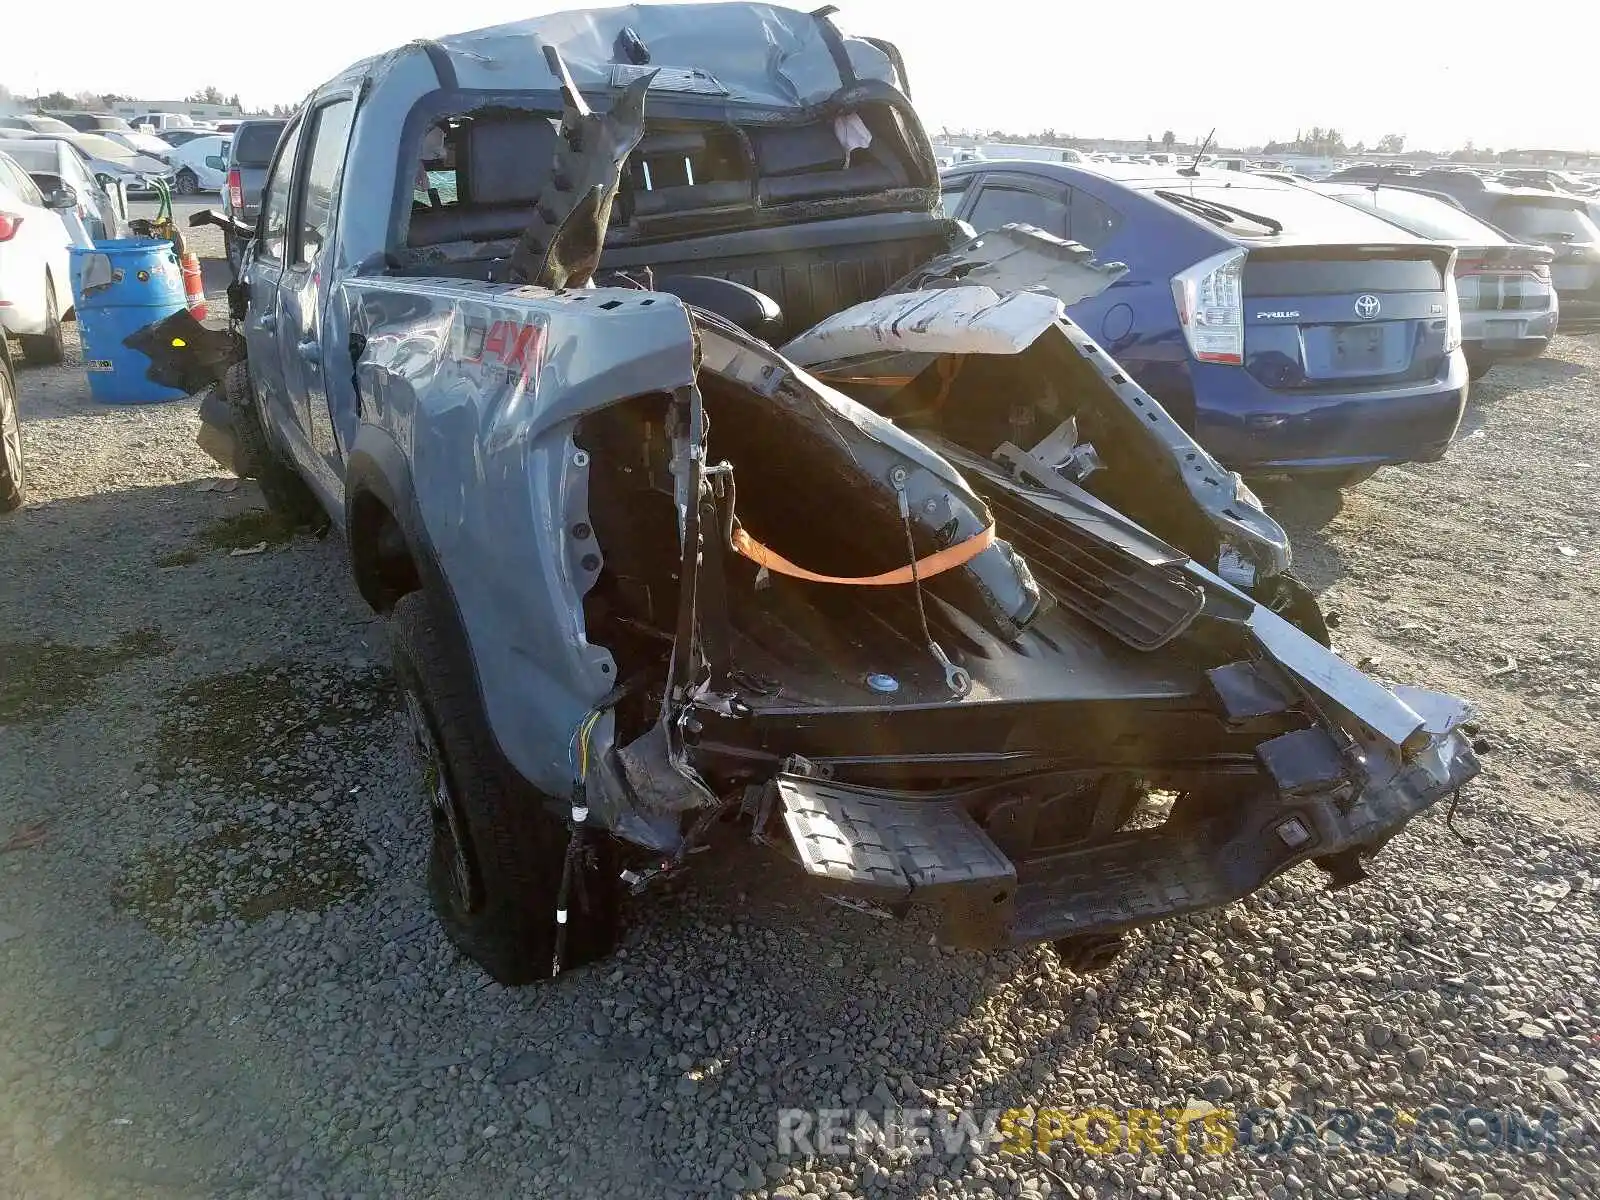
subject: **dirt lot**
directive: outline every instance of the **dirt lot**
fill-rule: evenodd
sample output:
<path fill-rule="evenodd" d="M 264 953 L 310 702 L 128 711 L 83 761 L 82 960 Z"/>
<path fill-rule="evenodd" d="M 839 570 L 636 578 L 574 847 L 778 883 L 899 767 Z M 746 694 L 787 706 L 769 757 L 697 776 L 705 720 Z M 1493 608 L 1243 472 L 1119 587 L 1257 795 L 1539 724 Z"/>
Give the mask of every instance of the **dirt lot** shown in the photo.
<path fill-rule="evenodd" d="M 1369 883 L 1329 897 L 1308 868 L 1226 913 L 1152 930 L 1106 975 L 1077 978 L 1046 948 L 989 957 L 938 952 L 925 924 L 889 925 L 802 892 L 774 861 L 749 851 L 635 906 L 625 951 L 612 963 L 530 991 L 503 990 L 453 954 L 431 918 L 419 883 L 425 815 L 394 711 L 382 625 L 359 603 L 338 538 L 283 538 L 262 521 L 254 485 L 232 486 L 194 446 L 194 403 L 117 410 L 90 403 L 80 363 L 19 374 L 32 505 L 0 524 L 0 1188 L 4 1196 L 1158 1196 L 1585 1196 L 1599 1191 L 1600 998 L 1600 776 L 1596 473 L 1600 339 L 1561 338 L 1548 358 L 1488 376 L 1447 462 L 1389 470 L 1337 501 L 1280 490 L 1267 498 L 1294 534 L 1299 568 L 1337 615 L 1340 650 L 1382 676 L 1453 690 L 1480 705 L 1487 771 L 1461 798 L 1457 839 L 1435 811 L 1388 849 Z M 1188 1110 L 1188 1141 L 1168 1115 L 1158 1144 L 1110 1144 L 1098 1124 L 1027 1154 L 991 1146 L 925 1155 L 880 1145 L 839 1157 L 779 1143 L 779 1108 L 1106 1109 Z M 1201 1141 L 1205 1115 L 1236 1139 Z M 1513 1145 L 1513 1115 L 1539 1134 Z"/>

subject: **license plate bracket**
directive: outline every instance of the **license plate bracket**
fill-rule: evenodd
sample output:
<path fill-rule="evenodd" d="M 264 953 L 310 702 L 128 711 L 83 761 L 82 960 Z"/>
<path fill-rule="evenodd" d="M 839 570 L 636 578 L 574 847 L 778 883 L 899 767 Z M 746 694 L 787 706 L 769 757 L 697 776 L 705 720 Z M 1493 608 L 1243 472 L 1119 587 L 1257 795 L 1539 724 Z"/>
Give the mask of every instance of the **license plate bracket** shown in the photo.
<path fill-rule="evenodd" d="M 1340 372 L 1381 369 L 1384 363 L 1384 327 L 1377 325 L 1340 327 L 1334 330 L 1333 347 L 1333 364 Z"/>

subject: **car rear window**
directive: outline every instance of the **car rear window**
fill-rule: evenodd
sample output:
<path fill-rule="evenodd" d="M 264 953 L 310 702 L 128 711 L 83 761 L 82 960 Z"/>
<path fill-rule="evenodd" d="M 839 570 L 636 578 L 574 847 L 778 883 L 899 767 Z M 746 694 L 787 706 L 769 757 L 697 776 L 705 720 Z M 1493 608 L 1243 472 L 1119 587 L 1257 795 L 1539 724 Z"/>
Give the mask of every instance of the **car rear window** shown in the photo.
<path fill-rule="evenodd" d="M 262 123 L 243 126 L 236 132 L 232 150 L 232 162 L 236 165 L 246 167 L 267 167 L 270 163 L 272 154 L 283 129 L 283 123 Z"/>
<path fill-rule="evenodd" d="M 1600 231 L 1585 213 L 1572 204 L 1552 203 L 1531 197 L 1502 199 L 1494 209 L 1494 223 L 1516 237 L 1540 239 L 1551 237 L 1585 243 L 1600 242 Z"/>
<path fill-rule="evenodd" d="M 1409 230 L 1422 236 L 1444 240 L 1470 241 L 1484 245 L 1499 244 L 1506 241 L 1495 229 L 1449 203 L 1416 193 L 1394 188 L 1380 189 L 1375 192 L 1363 190 L 1359 195 L 1347 198 L 1347 202 L 1356 203 L 1390 217 Z"/>
<path fill-rule="evenodd" d="M 2 152 L 8 155 L 27 171 L 57 171 L 59 163 L 54 146 L 28 146 L 11 143 L 6 145 Z"/>
<path fill-rule="evenodd" d="M 1327 242 L 1363 242 L 1408 241 L 1412 237 L 1379 217 L 1359 211 L 1329 197 L 1293 184 L 1281 184 L 1251 176 L 1241 176 L 1242 183 L 1230 184 L 1209 180 L 1162 186 L 1162 199 L 1171 205 L 1165 194 L 1192 196 L 1194 200 L 1228 207 L 1219 209 L 1219 218 L 1209 222 L 1215 227 L 1244 238 L 1271 237 L 1273 233 L 1231 209 L 1260 216 L 1281 225 L 1281 238 Z M 1203 220 L 1207 219 L 1181 205 L 1172 204 L 1187 215 Z"/>

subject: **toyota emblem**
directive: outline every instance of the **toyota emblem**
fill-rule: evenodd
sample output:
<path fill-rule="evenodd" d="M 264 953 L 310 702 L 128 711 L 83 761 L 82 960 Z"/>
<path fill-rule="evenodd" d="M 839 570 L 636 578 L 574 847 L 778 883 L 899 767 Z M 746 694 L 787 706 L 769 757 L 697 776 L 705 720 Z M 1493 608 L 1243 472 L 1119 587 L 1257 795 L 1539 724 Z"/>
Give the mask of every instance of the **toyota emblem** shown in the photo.
<path fill-rule="evenodd" d="M 1382 309 L 1379 299 L 1374 294 L 1363 294 L 1354 301 L 1354 309 L 1357 316 L 1363 320 L 1370 320 L 1376 318 Z"/>

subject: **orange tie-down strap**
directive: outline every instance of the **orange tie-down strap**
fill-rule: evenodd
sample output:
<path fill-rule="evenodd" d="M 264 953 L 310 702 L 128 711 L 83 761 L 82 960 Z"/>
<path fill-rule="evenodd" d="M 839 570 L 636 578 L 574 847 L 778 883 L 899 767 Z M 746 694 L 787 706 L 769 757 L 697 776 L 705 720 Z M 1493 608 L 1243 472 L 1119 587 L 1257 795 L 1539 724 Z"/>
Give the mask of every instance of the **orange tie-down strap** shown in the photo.
<path fill-rule="evenodd" d="M 995 537 L 995 527 L 992 523 L 971 537 L 917 561 L 915 575 L 910 564 L 875 576 L 843 577 L 817 574 L 792 563 L 749 535 L 742 527 L 735 526 L 732 535 L 732 548 L 742 556 L 778 574 L 812 582 L 853 586 L 886 586 L 910 584 L 916 579 L 925 580 L 944 572 L 964 565 L 993 544 Z"/>

